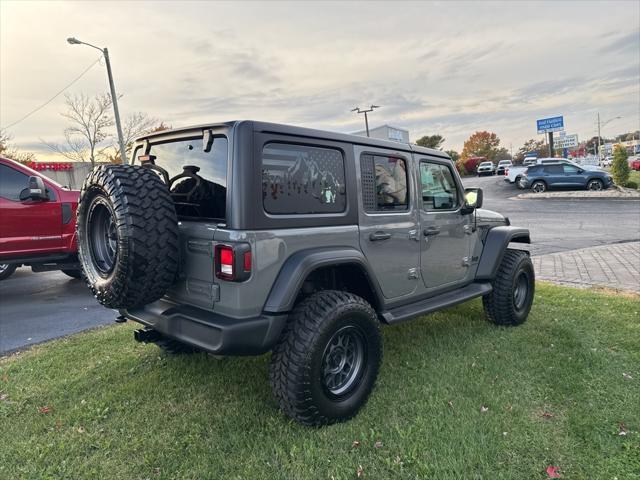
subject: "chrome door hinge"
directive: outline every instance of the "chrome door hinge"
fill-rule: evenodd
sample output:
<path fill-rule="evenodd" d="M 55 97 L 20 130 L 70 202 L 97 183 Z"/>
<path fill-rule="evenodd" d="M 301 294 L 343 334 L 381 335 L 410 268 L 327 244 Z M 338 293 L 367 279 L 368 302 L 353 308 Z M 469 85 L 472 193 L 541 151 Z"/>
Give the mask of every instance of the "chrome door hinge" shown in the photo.
<path fill-rule="evenodd" d="M 417 279 L 419 278 L 418 269 L 416 268 L 410 268 L 408 271 L 408 278 L 411 279 Z"/>
<path fill-rule="evenodd" d="M 419 241 L 418 229 L 413 229 L 408 232 L 408 237 L 410 240 Z"/>

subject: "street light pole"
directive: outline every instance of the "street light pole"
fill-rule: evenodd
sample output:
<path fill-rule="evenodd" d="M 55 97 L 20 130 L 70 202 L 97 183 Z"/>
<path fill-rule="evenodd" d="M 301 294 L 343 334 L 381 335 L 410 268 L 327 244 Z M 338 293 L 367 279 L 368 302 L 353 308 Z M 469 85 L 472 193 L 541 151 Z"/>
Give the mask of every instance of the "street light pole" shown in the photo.
<path fill-rule="evenodd" d="M 618 119 L 622 118 L 622 116 L 617 116 L 610 119 L 606 121 L 601 123 L 600 120 L 600 115 L 598 111 L 597 115 L 598 131 L 597 153 L 597 155 L 599 160 L 601 159 L 600 152 L 601 129 L 601 127 L 605 126 L 612 121 Z"/>
<path fill-rule="evenodd" d="M 367 137 L 370 137 L 368 119 L 367 113 L 371 112 L 375 109 L 380 107 L 376 105 L 371 105 L 369 109 L 363 110 L 361 110 L 359 106 L 351 110 L 353 112 L 360 114 L 360 113 L 364 113 L 365 122 L 366 134 Z"/>
<path fill-rule="evenodd" d="M 121 124 L 116 92 L 107 48 L 100 48 L 96 46 L 79 40 L 73 37 L 71 37 L 66 40 L 70 44 L 81 44 L 86 45 L 101 51 L 104 57 L 107 71 L 111 97 L 114 110 L 114 114 L 118 138 L 120 154 L 123 164 L 127 164 L 126 148 L 125 148 Z"/>

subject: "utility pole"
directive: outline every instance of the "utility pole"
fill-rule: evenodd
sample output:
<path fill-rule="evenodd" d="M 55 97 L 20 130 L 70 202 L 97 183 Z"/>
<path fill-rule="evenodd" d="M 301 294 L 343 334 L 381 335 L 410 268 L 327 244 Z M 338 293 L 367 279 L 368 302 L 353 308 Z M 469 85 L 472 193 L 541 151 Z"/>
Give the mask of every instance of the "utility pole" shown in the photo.
<path fill-rule="evenodd" d="M 596 154 L 598 158 L 598 161 L 600 161 L 600 144 L 601 134 L 600 115 L 598 111 L 597 115 L 598 133 L 597 145 L 597 149 Z"/>
<path fill-rule="evenodd" d="M 380 107 L 376 105 L 372 105 L 368 108 L 370 109 L 361 110 L 359 106 L 351 110 L 351 112 L 355 112 L 359 114 L 364 113 L 365 123 L 366 132 L 366 136 L 369 137 L 370 136 L 369 131 L 369 127 L 367 113 L 369 113 L 373 111 L 375 109 Z"/>
<path fill-rule="evenodd" d="M 549 153 L 550 157 L 555 157 L 554 146 L 553 133 L 551 130 L 549 133 L 548 131 Z"/>
<path fill-rule="evenodd" d="M 73 37 L 67 38 L 67 42 L 72 45 L 76 45 L 81 44 L 89 46 L 102 52 L 103 56 L 104 56 L 107 70 L 111 97 L 113 105 L 116 126 L 118 137 L 121 159 L 123 164 L 127 164 L 126 149 L 124 143 L 123 136 L 115 87 L 111 68 L 109 56 L 107 48 L 101 48 L 96 46 L 79 40 Z"/>

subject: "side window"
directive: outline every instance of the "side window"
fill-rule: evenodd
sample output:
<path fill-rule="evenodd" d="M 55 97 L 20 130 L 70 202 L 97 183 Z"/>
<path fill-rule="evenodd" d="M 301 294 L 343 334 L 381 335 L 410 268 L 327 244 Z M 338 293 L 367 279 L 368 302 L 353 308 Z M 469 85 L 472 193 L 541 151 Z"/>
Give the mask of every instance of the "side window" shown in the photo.
<path fill-rule="evenodd" d="M 346 197 L 344 159 L 342 152 L 337 149 L 279 143 L 268 143 L 262 149 L 262 186 L 263 204 L 265 211 L 271 214 L 319 214 L 344 212 L 346 208 Z"/>
<path fill-rule="evenodd" d="M 397 157 L 377 155 L 363 154 L 360 160 L 361 168 L 363 199 L 365 210 L 370 211 L 381 211 L 398 210 L 403 211 L 408 209 L 407 167 L 406 160 Z"/>
<path fill-rule="evenodd" d="M 564 173 L 563 166 L 558 164 L 548 164 L 544 166 L 544 169 L 545 173 L 555 175 Z"/>
<path fill-rule="evenodd" d="M 562 165 L 564 173 L 567 174 L 577 174 L 577 173 L 579 169 L 576 167 L 572 165 L 569 165 L 566 164 Z"/>
<path fill-rule="evenodd" d="M 423 207 L 426 211 L 449 210 L 457 208 L 459 204 L 460 196 L 450 168 L 443 164 L 427 162 L 420 162 L 420 177 Z"/>
<path fill-rule="evenodd" d="M 0 165 L 0 196 L 6 199 L 16 201 L 20 201 L 20 192 L 26 188 L 28 183 L 28 176 L 6 165 Z"/>

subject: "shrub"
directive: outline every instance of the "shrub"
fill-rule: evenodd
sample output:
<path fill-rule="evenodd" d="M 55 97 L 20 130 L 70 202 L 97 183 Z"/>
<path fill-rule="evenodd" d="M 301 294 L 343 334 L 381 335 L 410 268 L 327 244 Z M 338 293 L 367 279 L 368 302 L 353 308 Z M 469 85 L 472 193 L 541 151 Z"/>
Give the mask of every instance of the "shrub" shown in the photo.
<path fill-rule="evenodd" d="M 459 160 L 455 162 L 455 165 L 461 177 L 462 176 L 466 176 L 467 174 L 464 164 L 462 161 Z"/>
<path fill-rule="evenodd" d="M 638 183 L 630 180 L 629 182 L 628 180 L 624 186 L 628 188 L 634 189 L 638 189 Z"/>
<path fill-rule="evenodd" d="M 629 165 L 627 159 L 627 153 L 625 148 L 619 145 L 615 147 L 614 156 L 611 168 L 611 173 L 615 184 L 622 186 L 626 185 L 629 178 L 630 170 Z"/>

